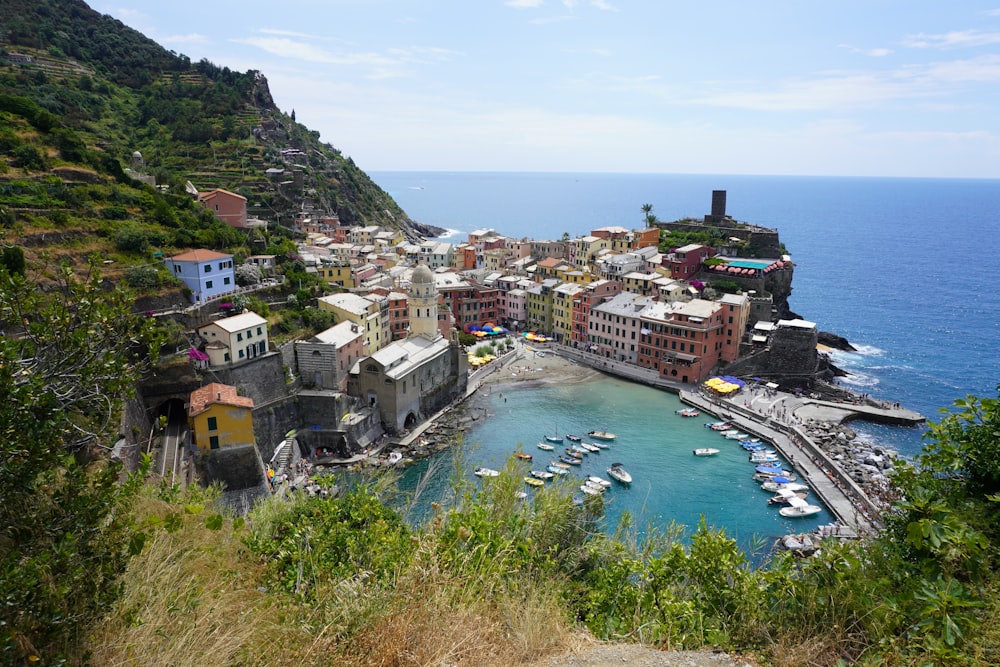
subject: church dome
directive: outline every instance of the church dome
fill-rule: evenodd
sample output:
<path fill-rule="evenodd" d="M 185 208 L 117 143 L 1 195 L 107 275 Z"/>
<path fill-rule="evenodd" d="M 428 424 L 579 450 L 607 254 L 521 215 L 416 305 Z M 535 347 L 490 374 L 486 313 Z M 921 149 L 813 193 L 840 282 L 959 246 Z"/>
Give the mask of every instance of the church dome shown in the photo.
<path fill-rule="evenodd" d="M 432 272 L 426 264 L 420 263 L 413 271 L 411 279 L 411 284 L 434 284 L 434 277 Z"/>

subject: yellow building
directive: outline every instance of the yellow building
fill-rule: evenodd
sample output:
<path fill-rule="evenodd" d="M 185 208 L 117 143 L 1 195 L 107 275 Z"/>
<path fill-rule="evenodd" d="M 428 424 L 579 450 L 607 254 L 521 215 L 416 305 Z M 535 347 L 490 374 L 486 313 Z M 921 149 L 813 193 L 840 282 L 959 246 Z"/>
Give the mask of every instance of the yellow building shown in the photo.
<path fill-rule="evenodd" d="M 581 292 L 585 291 L 585 287 L 579 284 L 569 283 L 564 283 L 552 289 L 552 328 L 551 332 L 557 341 L 568 344 L 572 337 L 573 319 L 573 305 L 574 297 Z"/>
<path fill-rule="evenodd" d="M 239 396 L 235 387 L 218 383 L 212 383 L 191 392 L 188 405 L 188 422 L 193 434 L 194 441 L 199 450 L 204 451 L 237 445 L 249 445 L 255 443 L 252 413 L 254 403 L 251 398 Z"/>
<path fill-rule="evenodd" d="M 382 313 L 381 302 L 348 292 L 337 294 L 321 297 L 317 300 L 318 310 L 333 312 L 337 322 L 350 321 L 357 324 L 364 337 L 364 354 L 369 355 L 380 349 L 390 341 L 383 334 Z"/>
<path fill-rule="evenodd" d="M 346 289 L 350 289 L 356 287 L 353 277 L 351 264 L 347 262 L 339 262 L 337 265 L 323 264 L 317 268 L 318 275 L 329 284 L 338 286 Z"/>

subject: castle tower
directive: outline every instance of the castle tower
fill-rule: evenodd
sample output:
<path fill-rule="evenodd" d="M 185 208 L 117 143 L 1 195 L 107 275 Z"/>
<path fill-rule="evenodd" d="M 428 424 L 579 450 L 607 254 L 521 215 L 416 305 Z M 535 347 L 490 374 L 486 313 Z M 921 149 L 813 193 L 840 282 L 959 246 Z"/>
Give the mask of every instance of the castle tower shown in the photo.
<path fill-rule="evenodd" d="M 437 317 L 437 291 L 433 273 L 426 264 L 421 263 L 413 271 L 408 299 L 410 336 L 417 336 L 422 335 L 428 338 L 435 338 L 439 336 Z"/>

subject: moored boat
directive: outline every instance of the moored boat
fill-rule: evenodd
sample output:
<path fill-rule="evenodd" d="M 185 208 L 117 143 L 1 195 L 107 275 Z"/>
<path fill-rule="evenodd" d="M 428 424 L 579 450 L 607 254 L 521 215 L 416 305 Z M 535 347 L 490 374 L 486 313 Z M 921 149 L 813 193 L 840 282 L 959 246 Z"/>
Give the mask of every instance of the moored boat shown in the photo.
<path fill-rule="evenodd" d="M 540 442 L 538 444 L 537 442 L 537 447 L 542 450 L 549 451 L 554 451 L 554 447 L 552 444 Z"/>
<path fill-rule="evenodd" d="M 582 442 L 582 441 L 578 443 L 577 447 L 587 451 L 591 453 L 600 453 L 600 448 L 590 443 Z"/>
<path fill-rule="evenodd" d="M 731 428 L 730 423 L 725 421 L 717 421 L 719 422 L 705 423 L 705 427 L 709 428 L 715 431 L 725 431 Z"/>
<path fill-rule="evenodd" d="M 623 484 L 630 484 L 632 481 L 632 476 L 626 471 L 621 463 L 612 463 L 610 467 L 606 470 L 609 476 Z"/>
<path fill-rule="evenodd" d="M 732 433 L 724 432 L 724 438 L 732 440 L 742 440 L 747 438 L 748 434 L 742 432 L 736 432 Z"/>
<path fill-rule="evenodd" d="M 564 441 L 563 437 L 556 435 L 545 435 L 544 438 L 547 442 L 558 444 L 562 444 Z"/>
<path fill-rule="evenodd" d="M 559 461 L 566 464 L 578 466 L 582 464 L 582 460 L 571 456 L 563 455 L 559 455 Z"/>
<path fill-rule="evenodd" d="M 613 441 L 617 438 L 616 434 L 606 431 L 599 431 L 595 430 L 593 431 L 589 431 L 588 434 L 591 438 L 600 440 L 605 441 Z"/>
<path fill-rule="evenodd" d="M 720 450 L 713 448 L 697 448 L 692 451 L 695 456 L 703 456 L 701 457 L 713 456 L 719 453 Z"/>
<path fill-rule="evenodd" d="M 595 475 L 590 475 L 586 478 L 588 482 L 607 488 L 611 486 L 611 482 L 599 476 Z"/>
<path fill-rule="evenodd" d="M 808 492 L 809 487 L 803 484 L 795 482 L 783 477 L 774 477 L 769 480 L 761 483 L 761 488 L 765 491 L 773 493 L 777 492 L 782 489 L 788 489 L 794 491 L 804 491 Z"/>
<path fill-rule="evenodd" d="M 685 408 L 683 409 L 675 410 L 675 414 L 677 414 L 683 417 L 696 417 L 700 415 L 700 411 L 694 408 Z"/>
<path fill-rule="evenodd" d="M 812 505 L 800 498 L 794 497 L 789 499 L 787 507 L 782 507 L 778 512 L 783 516 L 787 518 L 797 518 L 809 516 L 819 513 L 822 508 L 816 505 Z"/>
<path fill-rule="evenodd" d="M 582 441 L 582 437 L 577 435 L 570 434 L 566 434 L 564 438 L 572 442 L 580 442 Z"/>
<path fill-rule="evenodd" d="M 544 470 L 532 470 L 528 473 L 533 477 L 543 480 L 548 480 L 554 478 L 554 473 Z"/>
<path fill-rule="evenodd" d="M 544 486 L 544 482 L 542 480 L 532 477 L 525 476 L 523 479 L 526 484 L 533 487 L 539 487 Z"/>
<path fill-rule="evenodd" d="M 754 452 L 749 455 L 749 461 L 753 463 L 770 463 L 777 462 L 779 458 L 777 454 L 771 452 L 762 451 L 758 452 Z"/>
<path fill-rule="evenodd" d="M 797 498 L 805 501 L 809 493 L 802 491 L 792 491 L 787 489 L 780 490 L 773 496 L 768 499 L 768 503 L 772 505 L 789 505 L 792 498 Z"/>
<path fill-rule="evenodd" d="M 600 450 L 609 449 L 610 445 L 607 443 L 597 441 L 590 443 L 586 443 Z"/>
<path fill-rule="evenodd" d="M 600 495 L 603 490 L 593 486 L 584 484 L 579 487 L 582 492 L 589 495 Z"/>
<path fill-rule="evenodd" d="M 496 477 L 500 474 L 497 470 L 485 467 L 477 467 L 474 471 L 474 475 L 481 477 Z"/>
<path fill-rule="evenodd" d="M 546 467 L 546 471 L 555 475 L 565 475 L 569 474 L 568 469 L 567 471 L 568 466 L 564 467 L 559 467 L 554 464 L 550 464 L 550 465 Z"/>
<path fill-rule="evenodd" d="M 549 464 L 552 466 L 564 469 L 565 470 L 567 470 L 571 467 L 568 464 L 557 460 L 558 461 L 553 461 Z"/>
<path fill-rule="evenodd" d="M 527 453 L 518 451 L 514 453 L 514 456 L 522 460 L 529 461 L 533 459 L 532 455 Z"/>
<path fill-rule="evenodd" d="M 577 458 L 583 458 L 589 454 L 589 452 L 578 445 L 574 445 L 565 449 L 565 451 L 568 455 L 573 456 Z"/>

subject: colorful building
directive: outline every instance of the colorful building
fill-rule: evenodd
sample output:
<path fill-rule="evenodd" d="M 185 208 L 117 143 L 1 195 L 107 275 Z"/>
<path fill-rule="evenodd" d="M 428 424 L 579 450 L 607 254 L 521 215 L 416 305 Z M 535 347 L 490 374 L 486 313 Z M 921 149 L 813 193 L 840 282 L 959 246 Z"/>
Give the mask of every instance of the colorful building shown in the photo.
<path fill-rule="evenodd" d="M 205 350 L 209 357 L 209 364 L 214 367 L 228 365 L 249 360 L 268 353 L 268 341 L 267 320 L 254 312 L 246 312 L 241 314 L 213 321 L 197 328 L 198 335 L 206 341 Z"/>
<path fill-rule="evenodd" d="M 167 258 L 165 263 L 173 275 L 182 281 L 191 292 L 190 298 L 193 303 L 203 303 L 217 297 L 231 293 L 235 290 L 235 279 L 232 255 L 201 249 L 197 249 Z"/>
<path fill-rule="evenodd" d="M 200 451 L 205 451 L 240 445 L 253 445 L 255 440 L 252 414 L 254 403 L 251 398 L 238 395 L 235 387 L 219 383 L 212 383 L 193 391 L 190 395 L 188 405 L 188 423 L 193 435 L 194 442 Z"/>

